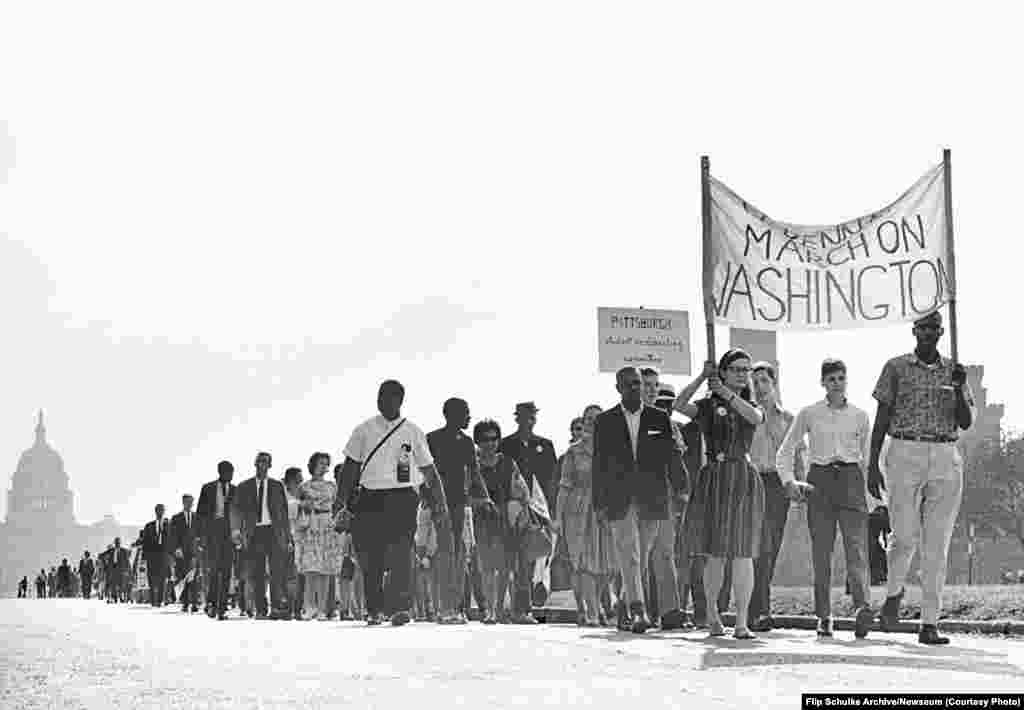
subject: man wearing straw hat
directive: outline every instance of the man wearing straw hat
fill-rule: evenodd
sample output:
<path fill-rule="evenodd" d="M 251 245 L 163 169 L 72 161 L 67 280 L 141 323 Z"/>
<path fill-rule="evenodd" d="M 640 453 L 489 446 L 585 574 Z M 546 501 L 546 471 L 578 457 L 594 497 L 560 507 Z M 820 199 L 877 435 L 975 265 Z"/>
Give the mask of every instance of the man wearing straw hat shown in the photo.
<path fill-rule="evenodd" d="M 903 586 L 915 548 L 920 551 L 922 600 L 919 639 L 922 644 L 943 645 L 950 641 L 938 633 L 937 622 L 946 573 L 948 548 L 961 500 L 963 484 L 963 462 L 957 444 L 960 432 L 969 429 L 974 419 L 974 398 L 966 379 L 966 368 L 939 354 L 936 346 L 943 332 L 941 315 L 937 310 L 915 321 L 912 331 L 918 344 L 913 352 L 887 361 L 873 393 L 879 405 L 873 428 L 868 476 L 869 493 L 879 499 L 881 488 L 888 491 L 892 532 L 887 551 L 889 571 L 887 597 L 879 617 L 883 630 L 893 630 L 898 622 L 899 605 L 904 594 Z M 887 433 L 890 441 L 885 461 L 887 482 L 879 467 L 880 454 Z"/>

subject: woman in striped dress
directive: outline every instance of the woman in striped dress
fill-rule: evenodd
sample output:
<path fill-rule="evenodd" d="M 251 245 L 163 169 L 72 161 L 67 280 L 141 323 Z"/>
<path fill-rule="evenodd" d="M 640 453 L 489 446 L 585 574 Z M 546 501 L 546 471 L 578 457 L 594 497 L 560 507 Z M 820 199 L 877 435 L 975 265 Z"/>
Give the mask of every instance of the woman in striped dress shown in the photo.
<path fill-rule="evenodd" d="M 763 411 L 752 401 L 750 383 L 750 356 L 742 349 L 731 349 L 723 355 L 717 367 L 711 362 L 706 363 L 704 372 L 681 392 L 674 405 L 675 409 L 698 423 L 704 440 L 707 464 L 700 471 L 687 513 L 686 532 L 697 553 L 707 557 L 703 578 L 707 600 L 717 600 L 723 582 L 726 560 L 732 559 L 732 590 L 736 605 L 735 637 L 739 639 L 755 638 L 747 626 L 747 611 L 753 588 L 753 559 L 758 556 L 765 501 L 763 483 L 750 462 L 749 453 L 755 429 L 764 419 Z M 711 636 L 723 636 L 724 630 L 716 604 L 710 603 L 708 607 L 708 627 Z M 692 405 L 690 399 L 706 379 L 711 393 Z"/>

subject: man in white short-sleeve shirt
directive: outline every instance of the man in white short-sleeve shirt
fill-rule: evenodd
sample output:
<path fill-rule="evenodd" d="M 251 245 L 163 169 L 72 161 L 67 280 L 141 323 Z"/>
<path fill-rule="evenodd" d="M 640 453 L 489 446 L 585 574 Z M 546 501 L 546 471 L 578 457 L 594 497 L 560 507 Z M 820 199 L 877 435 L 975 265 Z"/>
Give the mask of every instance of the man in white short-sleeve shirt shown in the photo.
<path fill-rule="evenodd" d="M 447 520 L 446 498 L 424 434 L 419 427 L 401 417 L 400 411 L 404 400 L 404 388 L 398 381 L 388 380 L 381 384 L 378 395 L 378 414 L 357 426 L 344 450 L 345 461 L 338 479 L 337 508 L 346 509 L 351 504 L 354 517 L 351 526 L 352 537 L 363 573 L 368 624 L 378 625 L 386 615 L 394 626 L 402 625 L 410 621 L 411 597 L 411 568 L 410 557 L 416 525 L 419 486 L 424 483 L 430 489 L 435 520 Z"/>

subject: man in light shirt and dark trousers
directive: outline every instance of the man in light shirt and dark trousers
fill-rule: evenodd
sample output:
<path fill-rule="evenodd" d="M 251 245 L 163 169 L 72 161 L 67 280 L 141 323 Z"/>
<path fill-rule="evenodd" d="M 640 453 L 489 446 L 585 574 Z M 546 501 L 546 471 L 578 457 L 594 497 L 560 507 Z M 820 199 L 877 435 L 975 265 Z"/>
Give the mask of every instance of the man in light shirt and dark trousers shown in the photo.
<path fill-rule="evenodd" d="M 337 519 L 342 527 L 350 527 L 363 575 L 368 625 L 379 625 L 386 616 L 395 627 L 409 623 L 412 606 L 411 583 L 413 545 L 418 502 L 417 488 L 425 482 L 430 490 L 435 525 L 450 526 L 444 488 L 434 464 L 425 435 L 421 429 L 400 415 L 405 393 L 404 387 L 394 379 L 380 384 L 377 404 L 380 414 L 365 421 L 354 430 L 344 451 L 345 461 L 338 480 Z"/>
<path fill-rule="evenodd" d="M 869 630 L 873 615 L 869 605 L 867 538 L 867 504 L 866 471 L 870 453 L 870 425 L 867 413 L 846 401 L 847 371 L 842 360 L 826 359 L 821 366 L 821 382 L 827 398 L 800 410 L 780 449 L 777 459 L 779 476 L 789 496 L 794 499 L 806 497 L 808 525 L 812 546 L 815 610 L 819 620 L 817 634 L 822 637 L 832 637 L 831 600 L 831 565 L 837 524 L 842 533 L 848 578 L 855 607 L 855 638 L 865 638 Z M 797 481 L 794 474 L 796 448 L 806 435 L 809 440 L 809 469 L 806 483 Z"/>
<path fill-rule="evenodd" d="M 793 415 L 781 406 L 777 397 L 777 375 L 775 367 L 767 362 L 757 362 L 752 367 L 753 392 L 765 415 L 765 420 L 755 431 L 751 447 L 751 462 L 761 477 L 765 492 L 765 514 L 762 528 L 760 554 L 754 561 L 754 586 L 748 611 L 751 631 L 770 631 L 773 627 L 771 612 L 771 584 L 789 513 L 790 499 L 783 487 L 778 471 L 777 454 L 794 419 Z M 804 443 L 801 439 L 797 444 L 794 472 L 796 478 L 803 479 L 805 472 L 803 467 Z"/>

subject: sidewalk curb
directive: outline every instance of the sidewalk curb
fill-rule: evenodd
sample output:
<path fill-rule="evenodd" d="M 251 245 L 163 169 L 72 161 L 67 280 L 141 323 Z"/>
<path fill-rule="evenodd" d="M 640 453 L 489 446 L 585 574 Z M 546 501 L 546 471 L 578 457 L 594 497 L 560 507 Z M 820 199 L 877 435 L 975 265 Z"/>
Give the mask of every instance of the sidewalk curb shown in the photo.
<path fill-rule="evenodd" d="M 975 621 L 939 620 L 938 625 L 939 630 L 951 633 L 978 633 L 988 635 L 1024 635 L 1024 622 L 1006 621 Z M 565 624 L 576 624 L 577 612 L 572 609 L 546 607 L 533 609 L 533 615 L 540 623 Z M 785 615 L 773 616 L 774 628 L 780 629 L 817 630 L 817 617 Z M 920 621 L 901 620 L 896 628 L 889 632 L 914 634 L 918 633 Z M 833 628 L 837 631 L 854 631 L 854 618 L 833 618 Z M 724 625 L 731 626 L 735 621 L 735 614 L 726 613 L 721 615 Z M 876 619 L 872 624 L 871 632 L 883 633 Z"/>

